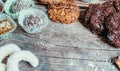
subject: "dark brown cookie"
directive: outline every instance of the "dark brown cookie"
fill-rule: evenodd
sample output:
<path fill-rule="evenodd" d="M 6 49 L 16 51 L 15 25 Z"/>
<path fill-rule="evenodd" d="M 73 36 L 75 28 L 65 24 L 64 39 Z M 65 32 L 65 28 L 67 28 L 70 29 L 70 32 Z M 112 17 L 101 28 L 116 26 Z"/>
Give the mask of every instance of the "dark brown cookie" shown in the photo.
<path fill-rule="evenodd" d="M 93 31 L 91 32 L 94 32 L 99 35 L 103 35 L 101 36 L 105 38 L 107 37 L 107 41 L 112 45 L 116 47 L 119 47 L 120 49 L 120 36 L 119 38 L 120 34 L 120 2 L 119 0 L 115 0 L 113 1 L 109 1 L 102 4 L 91 4 L 86 11 L 84 22 L 85 23 L 84 25 L 91 30 Z"/>
<path fill-rule="evenodd" d="M 93 32 L 97 34 L 102 34 L 102 33 L 104 30 L 104 26 L 105 20 L 109 15 L 114 13 L 115 11 L 116 13 L 116 8 L 115 10 L 113 3 L 115 2 L 111 1 L 108 1 L 110 2 L 107 2 L 103 4 L 91 4 L 88 8 L 85 15 L 85 21 L 84 19 L 85 23 L 84 21 L 85 24 L 83 24 L 87 27 Z"/>
<path fill-rule="evenodd" d="M 114 1 L 114 5 L 118 13 L 119 11 L 120 13 L 120 1 L 119 0 L 115 0 L 117 1 Z"/>
<path fill-rule="evenodd" d="M 65 24 L 71 23 L 77 20 L 79 16 L 79 13 L 78 8 L 75 4 L 74 6 L 74 3 L 70 3 L 66 2 L 67 3 L 62 3 L 54 4 L 50 5 L 48 11 L 49 16 L 52 21 L 56 22 L 67 23 Z"/>
<path fill-rule="evenodd" d="M 108 31 L 107 36 L 109 43 L 115 46 L 116 47 L 120 47 L 120 13 L 116 13 L 112 15 L 111 15 L 108 20 L 106 24 L 106 27 Z"/>
<path fill-rule="evenodd" d="M 103 13 L 102 12 L 103 10 L 102 5 L 98 4 L 92 4 L 94 5 L 91 4 L 86 12 L 85 19 L 85 24 L 84 25 L 89 28 L 92 32 L 99 34 L 103 31 L 104 27 L 103 28 L 102 22 L 104 17 L 102 15 Z"/>

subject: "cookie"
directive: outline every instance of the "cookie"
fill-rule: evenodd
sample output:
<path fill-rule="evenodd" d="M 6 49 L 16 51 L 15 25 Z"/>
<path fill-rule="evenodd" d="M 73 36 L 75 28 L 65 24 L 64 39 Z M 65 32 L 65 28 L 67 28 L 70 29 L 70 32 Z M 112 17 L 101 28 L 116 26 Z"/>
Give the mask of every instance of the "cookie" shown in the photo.
<path fill-rule="evenodd" d="M 5 2 L 4 9 L 5 13 L 7 13 L 9 15 L 14 19 L 18 19 L 20 12 L 20 11 L 25 10 L 29 8 L 31 8 L 35 7 L 35 5 L 33 1 L 34 0 L 8 0 Z"/>
<path fill-rule="evenodd" d="M 104 18 L 102 15 L 103 13 L 102 12 L 103 10 L 102 5 L 98 4 L 92 4 L 94 5 L 91 4 L 86 12 L 85 19 L 85 24 L 84 25 L 90 29 L 93 33 L 100 34 L 103 30 L 104 28 L 102 22 Z"/>
<path fill-rule="evenodd" d="M 107 19 L 106 27 L 108 31 L 107 36 L 108 40 L 110 44 L 116 47 L 120 47 L 120 36 L 119 38 L 120 34 L 120 13 L 116 13 L 112 15 L 110 15 L 110 16 L 108 20 Z"/>
<path fill-rule="evenodd" d="M 114 1 L 114 5 L 118 13 L 119 11 L 120 13 L 120 1 L 119 0 L 115 0 L 117 1 Z"/>
<path fill-rule="evenodd" d="M 46 14 L 42 11 L 38 9 L 30 8 L 25 10 L 24 10 L 20 12 L 20 17 L 19 15 L 18 21 L 19 25 L 28 33 L 32 34 L 35 33 L 39 33 L 40 32 L 48 25 L 49 21 L 49 20 Z"/>
<path fill-rule="evenodd" d="M 11 7 L 13 14 L 15 12 L 19 12 L 20 10 L 29 8 L 29 5 L 25 2 L 23 1 L 25 0 L 16 0 L 14 4 L 12 5 L 12 9 Z"/>
<path fill-rule="evenodd" d="M 99 35 L 103 33 L 105 28 L 104 25 L 106 21 L 106 18 L 110 15 L 115 13 L 116 12 L 116 8 L 114 6 L 114 1 L 111 1 L 107 2 L 103 4 L 91 4 L 86 11 L 84 22 L 85 24 L 84 25 L 90 29 L 93 33 L 98 34 L 99 34 Z"/>
<path fill-rule="evenodd" d="M 67 3 L 69 2 L 64 3 L 60 2 L 62 3 L 54 4 L 50 5 L 48 11 L 49 17 L 52 21 L 57 22 L 66 23 L 67 24 L 72 23 L 78 19 L 79 15 L 78 7 L 75 5 L 73 4 L 75 3 Z"/>

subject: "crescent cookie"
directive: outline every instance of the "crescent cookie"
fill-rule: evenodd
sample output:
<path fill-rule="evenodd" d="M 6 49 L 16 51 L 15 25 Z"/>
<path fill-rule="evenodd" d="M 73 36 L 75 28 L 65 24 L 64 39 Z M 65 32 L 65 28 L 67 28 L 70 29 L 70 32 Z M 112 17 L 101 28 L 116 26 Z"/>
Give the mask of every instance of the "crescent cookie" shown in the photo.
<path fill-rule="evenodd" d="M 19 51 L 14 53 L 8 58 L 7 63 L 7 70 L 5 71 L 19 71 L 19 69 L 18 65 L 21 60 L 23 60 L 28 62 L 34 67 L 38 66 L 39 62 L 38 58 L 31 52 L 29 51 Z"/>
<path fill-rule="evenodd" d="M 2 62 L 6 56 L 10 55 L 15 52 L 20 51 L 22 50 L 16 45 L 14 44 L 8 44 L 6 45 L 5 45 L 1 47 L 0 48 L 0 71 L 5 71 L 6 65 L 7 64 L 2 63 Z"/>

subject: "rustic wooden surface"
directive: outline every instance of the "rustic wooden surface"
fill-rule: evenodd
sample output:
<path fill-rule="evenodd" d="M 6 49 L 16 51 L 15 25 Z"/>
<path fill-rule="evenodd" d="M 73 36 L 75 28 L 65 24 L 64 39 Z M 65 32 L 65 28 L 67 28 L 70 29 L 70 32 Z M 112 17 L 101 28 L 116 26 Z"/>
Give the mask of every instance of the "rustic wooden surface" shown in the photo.
<path fill-rule="evenodd" d="M 57 23 L 50 21 L 48 26 L 45 28 L 44 28 L 42 32 L 38 34 L 28 34 L 25 32 L 24 32 L 22 28 L 18 26 L 17 30 L 14 32 L 13 36 L 6 40 L 4 40 L 0 41 L 0 46 L 10 43 L 14 43 L 21 47 L 24 50 L 29 50 L 35 54 L 39 59 L 40 62 L 38 67 L 37 68 L 33 68 L 27 63 L 22 61 L 21 63 L 20 61 L 19 67 L 21 71 L 118 71 L 118 70 L 111 62 L 111 58 L 115 56 L 120 55 L 120 49 L 116 49 L 112 47 L 106 43 L 102 42 L 100 38 L 93 34 L 87 29 L 83 26 L 82 26 L 80 22 L 78 21 L 72 24 L 68 25 Z M 46 10 L 44 6 L 39 6 L 45 13 L 46 11 Z"/>

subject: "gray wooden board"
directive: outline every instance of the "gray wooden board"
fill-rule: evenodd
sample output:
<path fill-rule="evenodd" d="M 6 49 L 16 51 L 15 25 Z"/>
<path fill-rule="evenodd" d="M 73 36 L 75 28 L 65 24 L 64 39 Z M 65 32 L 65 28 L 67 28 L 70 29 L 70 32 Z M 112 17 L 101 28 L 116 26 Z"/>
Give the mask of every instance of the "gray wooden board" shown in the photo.
<path fill-rule="evenodd" d="M 29 50 L 35 54 L 39 59 L 40 62 L 38 67 L 34 68 L 27 63 L 22 61 L 21 63 L 20 61 L 19 67 L 21 71 L 118 71 L 118 70 L 111 62 L 111 58 L 115 56 L 120 55 L 120 49 L 117 49 L 103 42 L 100 38 L 93 34 L 87 29 L 83 26 L 81 24 L 79 21 L 74 22 L 74 23 L 69 25 L 57 23 L 50 21 L 48 26 L 41 31 L 43 32 L 36 34 L 28 34 L 25 32 L 23 30 L 18 24 L 18 26 L 17 30 L 13 33 L 13 36 L 8 39 L 0 41 L 0 46 L 10 43 L 14 43 L 16 44 L 24 50 Z M 37 6 L 37 8 L 39 8 L 45 12 L 47 11 L 44 6 Z"/>

